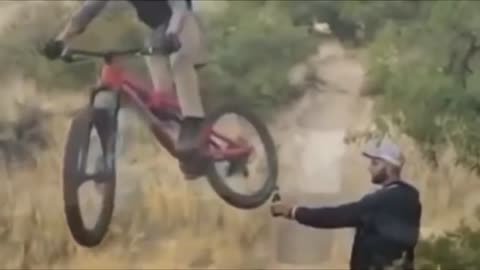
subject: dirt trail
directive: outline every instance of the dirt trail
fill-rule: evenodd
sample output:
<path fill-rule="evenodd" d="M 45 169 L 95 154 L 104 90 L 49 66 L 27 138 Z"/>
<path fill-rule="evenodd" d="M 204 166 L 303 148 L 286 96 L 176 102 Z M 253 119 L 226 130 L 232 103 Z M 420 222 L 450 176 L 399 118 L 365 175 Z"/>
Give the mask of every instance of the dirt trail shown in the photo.
<path fill-rule="evenodd" d="M 348 177 L 342 173 L 352 165 L 346 163 L 347 146 L 344 142 L 345 136 L 352 123 L 359 115 L 358 107 L 365 106 L 359 98 L 359 93 L 364 81 L 365 73 L 360 62 L 352 57 L 336 40 L 324 42 L 319 48 L 318 54 L 310 59 L 310 65 L 314 67 L 317 79 L 322 82 L 310 90 L 305 97 L 278 117 L 279 122 L 276 127 L 282 130 L 275 133 L 280 144 L 279 152 L 281 161 L 281 189 L 287 199 L 295 202 L 313 205 L 337 203 L 349 198 L 353 200 L 355 195 L 348 197 Z M 280 264 L 275 267 L 290 268 L 297 264 L 305 268 L 314 265 L 318 267 L 345 267 L 348 262 L 348 247 L 351 236 L 351 230 L 338 231 L 316 230 L 288 222 L 278 221 L 277 255 Z M 303 67 L 299 67 L 295 76 L 301 76 Z"/>

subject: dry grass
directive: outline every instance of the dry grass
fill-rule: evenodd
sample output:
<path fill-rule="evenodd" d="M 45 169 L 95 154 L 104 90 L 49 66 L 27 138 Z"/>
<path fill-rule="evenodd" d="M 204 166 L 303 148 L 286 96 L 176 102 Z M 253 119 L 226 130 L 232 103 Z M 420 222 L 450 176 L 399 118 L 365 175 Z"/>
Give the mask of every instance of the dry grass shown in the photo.
<path fill-rule="evenodd" d="M 48 122 L 52 145 L 48 151 L 36 153 L 37 167 L 17 170 L 13 175 L 3 175 L 0 185 L 0 234 L 2 238 L 0 249 L 0 268 L 67 268 L 82 269 L 169 268 L 263 268 L 269 265 L 273 248 L 271 241 L 272 228 L 266 207 L 253 211 L 241 211 L 224 204 L 213 192 L 203 178 L 198 182 L 186 182 L 178 172 L 176 163 L 166 155 L 146 132 L 135 134 L 128 156 L 119 163 L 119 190 L 126 186 L 138 187 L 119 197 L 114 222 L 105 242 L 99 247 L 91 250 L 82 249 L 74 244 L 67 229 L 64 218 L 61 188 L 61 162 L 66 131 L 70 120 L 66 113 L 82 103 L 85 97 L 81 95 L 66 95 L 44 96 L 33 90 L 34 84 L 18 83 L 8 88 L 19 95 L 24 91 L 34 98 L 18 100 L 33 100 L 54 113 Z M 478 204 L 474 194 L 480 189 L 478 178 L 463 168 L 452 165 L 454 151 L 448 150 L 440 156 L 440 169 L 434 170 L 428 166 L 411 140 L 393 130 L 394 138 L 403 148 L 408 158 L 406 175 L 421 191 L 424 204 L 423 233 L 437 232 L 454 227 L 460 217 L 469 216 Z M 345 199 L 353 199 L 368 189 L 368 178 L 364 160 L 358 155 L 360 148 L 350 144 L 345 162 L 349 164 L 344 176 L 346 182 Z M 348 258 L 347 245 L 343 248 L 336 246 L 335 258 L 344 263 Z"/>
<path fill-rule="evenodd" d="M 50 145 L 49 150 L 35 153 L 36 166 L 19 168 L 9 175 L 1 167 L 2 179 L 0 186 L 0 236 L 2 240 L 0 247 L 0 268 L 104 268 L 169 268 L 258 268 L 267 265 L 265 252 L 269 243 L 270 234 L 268 225 L 269 217 L 265 209 L 247 212 L 234 209 L 221 201 L 213 192 L 204 179 L 196 182 L 186 182 L 178 171 L 176 163 L 161 150 L 149 134 L 134 134 L 129 154 L 119 165 L 117 206 L 111 230 L 103 244 L 97 248 L 88 251 L 75 245 L 66 226 L 63 208 L 61 173 L 64 140 L 70 120 L 69 115 L 86 100 L 84 95 L 74 91 L 56 91 L 51 88 L 49 96 L 38 90 L 35 82 L 21 78 L 13 78 L 8 82 L 2 82 L 6 89 L 2 93 L 0 122 L 16 122 L 20 116 L 19 109 L 14 102 L 38 105 L 52 114 L 47 121 Z M 29 2 L 28 6 L 11 1 L 2 3 L 2 10 L 13 14 L 21 7 L 33 7 L 33 2 Z M 9 27 L 15 16 L 3 16 L 0 26 Z M 52 1 L 36 1 L 42 5 Z"/>
<path fill-rule="evenodd" d="M 194 182 L 186 182 L 178 171 L 177 166 L 148 135 L 142 134 L 135 135 L 128 155 L 120 161 L 118 189 L 130 191 L 119 196 L 114 220 L 106 240 L 100 247 L 90 250 L 82 249 L 74 244 L 67 229 L 63 211 L 61 169 L 64 141 L 70 118 L 60 111 L 73 109 L 63 104 L 76 103 L 78 107 L 85 98 L 80 96 L 61 97 L 42 97 L 37 94 L 37 101 L 48 100 L 51 104 L 45 107 L 57 112 L 48 120 L 51 146 L 48 151 L 38 152 L 36 156 L 37 167 L 18 169 L 11 175 L 2 175 L 0 203 L 0 234 L 2 238 L 0 249 L 0 268 L 97 268 L 170 268 L 258 268 L 267 265 L 265 251 L 269 242 L 270 234 L 267 224 L 269 219 L 266 209 L 248 212 L 235 209 L 223 203 L 213 192 L 204 179 Z M 17 91 L 34 87 L 23 84 L 9 88 Z"/>

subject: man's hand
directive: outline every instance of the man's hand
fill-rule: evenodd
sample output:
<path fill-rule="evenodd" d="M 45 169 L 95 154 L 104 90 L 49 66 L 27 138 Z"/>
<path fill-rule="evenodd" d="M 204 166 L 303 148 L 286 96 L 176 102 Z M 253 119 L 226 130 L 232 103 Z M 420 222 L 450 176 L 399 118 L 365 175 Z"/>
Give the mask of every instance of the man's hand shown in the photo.
<path fill-rule="evenodd" d="M 65 45 L 63 41 L 59 40 L 50 40 L 45 46 L 43 50 L 44 53 L 47 58 L 51 60 L 54 60 L 61 56 L 65 47 Z"/>
<path fill-rule="evenodd" d="M 287 218 L 294 218 L 291 216 L 293 207 L 284 203 L 280 202 L 282 201 L 278 201 L 273 203 L 272 202 L 271 209 L 272 216 L 276 217 L 279 216 Z"/>

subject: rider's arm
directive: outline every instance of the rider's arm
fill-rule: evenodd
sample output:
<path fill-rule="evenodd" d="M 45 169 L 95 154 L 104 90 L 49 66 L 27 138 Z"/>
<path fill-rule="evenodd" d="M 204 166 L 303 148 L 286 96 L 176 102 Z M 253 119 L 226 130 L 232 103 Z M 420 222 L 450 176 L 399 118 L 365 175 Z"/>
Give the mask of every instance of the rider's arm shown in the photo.
<path fill-rule="evenodd" d="M 91 21 L 101 12 L 108 2 L 108 0 L 85 0 L 79 10 L 75 12 L 67 25 L 62 32 L 58 35 L 57 40 L 61 40 L 67 42 L 77 35 L 83 32 Z"/>
<path fill-rule="evenodd" d="M 172 11 L 172 15 L 169 22 L 168 27 L 166 32 L 169 33 L 174 33 L 178 35 L 181 31 L 183 27 L 188 10 L 189 10 L 187 1 L 185 0 L 168 0 L 168 2 L 170 6 Z"/>

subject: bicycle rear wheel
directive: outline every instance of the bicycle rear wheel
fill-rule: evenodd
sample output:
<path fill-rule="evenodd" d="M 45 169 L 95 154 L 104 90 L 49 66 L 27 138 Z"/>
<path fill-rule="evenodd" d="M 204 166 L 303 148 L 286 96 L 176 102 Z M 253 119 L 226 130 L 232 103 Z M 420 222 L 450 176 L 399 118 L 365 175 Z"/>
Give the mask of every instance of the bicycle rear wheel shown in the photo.
<path fill-rule="evenodd" d="M 205 120 L 205 126 L 209 131 L 209 142 L 205 147 L 207 154 L 211 160 L 208 165 L 207 176 L 210 184 L 216 193 L 225 201 L 235 207 L 242 209 L 250 209 L 259 207 L 265 203 L 276 189 L 278 173 L 278 160 L 274 142 L 266 126 L 256 115 L 244 107 L 234 104 L 228 104 L 218 108 L 207 116 Z M 250 133 L 239 126 L 242 122 L 251 126 Z M 221 124 L 221 119 L 226 116 L 230 116 L 225 125 Z M 248 148 L 254 151 L 247 152 L 243 150 Z M 222 130 L 222 126 L 227 128 Z M 252 185 L 257 185 L 253 189 Z M 216 124 L 219 124 L 217 129 Z"/>
<path fill-rule="evenodd" d="M 64 156 L 63 181 L 64 203 L 64 209 L 68 226 L 75 241 L 79 244 L 86 247 L 92 247 L 98 245 L 103 239 L 108 229 L 111 220 L 114 207 L 115 185 L 116 185 L 114 149 L 115 145 L 114 126 L 109 110 L 101 109 L 86 108 L 76 115 L 71 124 L 66 144 Z M 100 210 L 93 226 L 90 229 L 85 222 L 80 204 L 79 188 L 88 180 L 94 180 L 95 184 L 101 188 L 102 198 L 100 204 Z M 100 146 L 96 148 L 101 154 L 96 161 L 103 166 L 99 169 L 97 165 L 95 173 L 87 173 L 87 164 L 91 142 L 95 135 L 98 137 Z"/>

